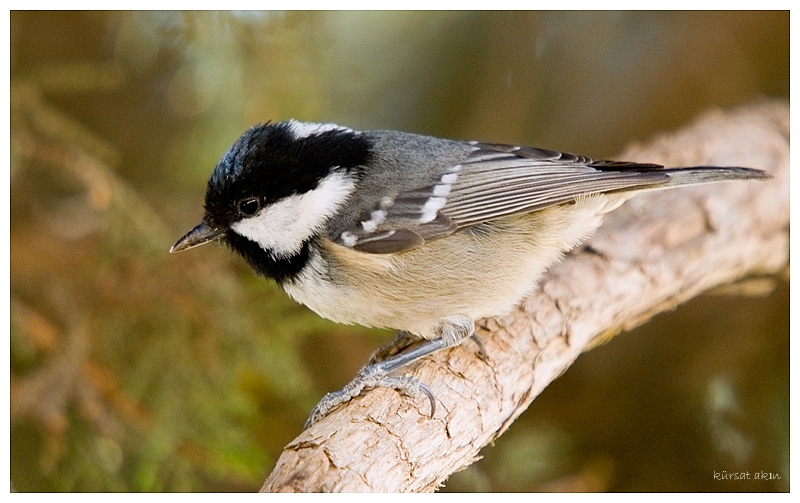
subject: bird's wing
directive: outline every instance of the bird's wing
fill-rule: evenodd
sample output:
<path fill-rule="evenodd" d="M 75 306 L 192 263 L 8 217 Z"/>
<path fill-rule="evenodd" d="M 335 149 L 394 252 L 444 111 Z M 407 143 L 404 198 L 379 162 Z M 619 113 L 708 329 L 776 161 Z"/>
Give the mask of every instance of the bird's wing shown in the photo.
<path fill-rule="evenodd" d="M 437 183 L 404 192 L 392 199 L 384 198 L 353 226 L 340 234 L 335 240 L 339 243 L 367 253 L 394 253 L 422 246 L 426 242 L 446 236 L 460 229 L 511 215 L 535 211 L 570 202 L 581 196 L 600 193 L 636 190 L 667 183 L 670 177 L 659 165 L 604 161 L 553 151 L 496 144 L 473 143 L 472 153 L 463 162 L 445 167 Z"/>

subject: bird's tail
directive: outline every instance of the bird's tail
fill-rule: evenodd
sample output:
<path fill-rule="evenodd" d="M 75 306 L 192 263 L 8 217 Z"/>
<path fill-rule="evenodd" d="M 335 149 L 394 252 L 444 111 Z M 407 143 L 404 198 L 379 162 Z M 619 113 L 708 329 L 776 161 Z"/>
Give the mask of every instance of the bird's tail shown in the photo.
<path fill-rule="evenodd" d="M 698 166 L 697 167 L 679 168 L 668 168 L 658 171 L 669 176 L 666 186 L 677 186 L 692 185 L 713 182 L 732 180 L 757 179 L 768 179 L 772 177 L 765 172 L 754 168 L 732 167 Z M 664 184 L 653 188 L 665 188 Z"/>

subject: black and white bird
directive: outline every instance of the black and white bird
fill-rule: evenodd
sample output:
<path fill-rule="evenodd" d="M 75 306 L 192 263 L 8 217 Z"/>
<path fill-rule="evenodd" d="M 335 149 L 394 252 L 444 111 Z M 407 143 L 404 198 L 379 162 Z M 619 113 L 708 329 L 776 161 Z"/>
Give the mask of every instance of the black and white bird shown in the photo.
<path fill-rule="evenodd" d="M 208 182 L 203 220 L 170 249 L 175 253 L 219 239 L 241 255 L 257 273 L 275 280 L 289 296 L 334 322 L 398 329 L 432 342 L 365 368 L 345 390 L 327 395 L 311 416 L 310 423 L 367 387 L 379 385 L 430 392 L 413 378 L 392 377 L 387 374 L 413 360 L 437 350 L 459 344 L 474 333 L 475 320 L 505 314 L 535 288 L 541 273 L 600 226 L 603 215 L 640 191 L 727 180 L 766 178 L 764 172 L 750 168 L 705 166 L 667 169 L 655 164 L 603 161 L 554 151 L 489 143 L 457 141 L 389 130 L 359 131 L 336 125 L 292 121 L 255 125 L 240 137 L 218 163 Z"/>

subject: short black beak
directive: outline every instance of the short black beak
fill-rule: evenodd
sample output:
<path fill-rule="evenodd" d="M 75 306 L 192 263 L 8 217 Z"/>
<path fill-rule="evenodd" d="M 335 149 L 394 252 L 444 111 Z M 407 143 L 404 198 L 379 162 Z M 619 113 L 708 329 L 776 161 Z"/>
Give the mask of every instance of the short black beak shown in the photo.
<path fill-rule="evenodd" d="M 224 230 L 214 229 L 209 226 L 203 221 L 176 242 L 170 249 L 170 253 L 174 253 L 190 249 L 207 243 L 221 238 L 224 234 Z"/>

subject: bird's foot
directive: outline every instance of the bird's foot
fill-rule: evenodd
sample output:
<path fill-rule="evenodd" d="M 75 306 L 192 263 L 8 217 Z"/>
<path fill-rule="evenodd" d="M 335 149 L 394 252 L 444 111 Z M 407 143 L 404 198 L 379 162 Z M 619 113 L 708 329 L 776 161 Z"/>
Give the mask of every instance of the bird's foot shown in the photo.
<path fill-rule="evenodd" d="M 324 417 L 335 408 L 348 402 L 357 396 L 363 391 L 380 387 L 392 388 L 412 398 L 416 398 L 421 390 L 428 397 L 431 406 L 430 417 L 434 417 L 436 405 L 435 398 L 430 388 L 418 379 L 412 376 L 393 377 L 387 375 L 374 365 L 370 365 L 359 371 L 355 379 L 349 383 L 341 390 L 326 394 L 314 408 L 305 423 L 304 429 L 307 429 Z"/>
<path fill-rule="evenodd" d="M 348 402 L 366 390 L 382 387 L 392 388 L 415 399 L 421 390 L 430 401 L 430 417 L 434 418 L 436 403 L 434 395 L 428 386 L 413 376 L 389 376 L 391 372 L 442 349 L 459 344 L 464 338 L 454 341 L 448 341 L 442 338 L 413 345 L 419 339 L 402 331 L 393 343 L 377 351 L 372 357 L 369 364 L 358 372 L 355 378 L 342 389 L 325 395 L 319 403 L 315 406 L 305 424 L 305 430 L 323 418 L 334 409 Z M 483 342 L 473 333 L 467 334 L 478 346 L 481 359 L 488 362 L 488 358 Z"/>

